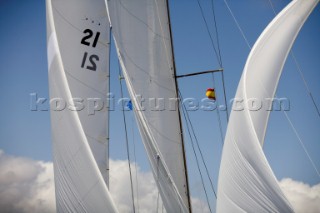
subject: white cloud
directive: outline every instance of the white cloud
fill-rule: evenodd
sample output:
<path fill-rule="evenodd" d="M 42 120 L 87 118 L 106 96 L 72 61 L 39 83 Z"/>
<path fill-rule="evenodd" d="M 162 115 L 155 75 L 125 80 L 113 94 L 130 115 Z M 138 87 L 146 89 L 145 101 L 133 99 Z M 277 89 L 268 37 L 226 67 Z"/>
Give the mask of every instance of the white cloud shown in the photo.
<path fill-rule="evenodd" d="M 26 158 L 10 156 L 0 150 L 0 206 L 1 212 L 22 213 L 48 213 L 55 212 L 54 184 L 53 177 L 53 166 L 51 162 L 36 161 Z M 320 184 L 310 187 L 309 185 L 289 179 L 283 179 L 280 183 L 281 187 L 297 212 L 311 213 L 320 212 Z M 110 160 L 111 175 L 110 180 L 110 190 L 116 204 L 120 212 L 131 212 L 132 208 L 130 182 L 127 161 L 119 160 Z M 139 187 L 138 192 L 135 187 L 135 198 L 139 198 L 139 202 L 135 203 L 140 213 L 151 212 L 156 212 L 158 193 L 153 177 L 151 172 L 142 172 L 138 165 L 132 164 L 132 170 L 134 185 L 136 187 L 136 176 L 137 174 Z M 209 212 L 207 205 L 200 199 L 196 198 L 192 198 L 192 203 L 194 212 Z M 162 205 L 160 197 L 159 202 L 159 212 L 161 212 Z"/>
<path fill-rule="evenodd" d="M 208 207 L 207 203 L 206 203 L 203 201 L 197 198 L 191 198 L 191 200 L 193 212 L 197 213 L 198 212 L 205 213 L 209 213 L 210 211 Z"/>
<path fill-rule="evenodd" d="M 30 159 L 6 155 L 3 151 L 0 150 L 0 206 L 1 212 L 25 212 L 44 213 L 55 212 L 54 192 L 53 173 L 53 168 L 52 163 L 47 163 L 40 161 L 34 161 Z"/>
<path fill-rule="evenodd" d="M 302 182 L 296 181 L 293 180 L 289 178 L 285 178 L 280 181 L 280 186 L 290 202 L 297 213 L 319 213 L 320 211 L 320 183 L 316 185 L 312 186 L 309 186 L 309 185 Z"/>
<path fill-rule="evenodd" d="M 133 182 L 135 194 L 135 199 L 139 198 L 139 202 L 135 201 L 135 206 L 137 210 L 139 207 L 139 213 L 151 213 L 162 212 L 162 205 L 161 197 L 158 198 L 159 194 L 152 174 L 151 172 L 142 172 L 139 166 L 133 163 L 131 165 L 132 170 Z M 116 160 L 118 161 L 111 160 L 110 163 L 111 176 L 110 177 L 110 191 L 115 202 L 119 212 L 132 212 L 132 203 L 128 165 L 128 161 Z M 192 198 L 191 200 L 194 211 L 195 212 L 209 213 L 210 212 L 206 204 L 201 200 L 197 198 Z M 136 181 L 138 177 L 138 184 Z M 138 192 L 136 187 L 138 185 Z M 136 171 L 138 172 L 136 177 Z M 156 210 L 158 205 L 158 211 Z M 163 212 L 165 212 L 164 208 Z"/>
<path fill-rule="evenodd" d="M 16 157 L 7 155 L 0 149 L 0 206 L 1 212 L 44 213 L 55 212 L 54 182 L 53 179 L 53 167 L 52 163 L 32 160 L 27 158 Z M 128 162 L 121 160 L 110 160 L 110 167 L 111 171 L 110 180 L 110 190 L 119 212 L 132 212 L 132 205 L 130 183 L 128 167 Z M 143 172 L 138 165 L 132 163 L 132 172 L 135 190 L 135 199 L 139 198 L 139 202 L 135 202 L 136 208 L 139 208 L 139 213 L 145 213 L 156 212 L 158 196 L 158 191 L 151 172 Z M 192 198 L 194 209 L 204 210 L 200 212 L 209 212 L 205 204 L 200 199 Z M 159 211 L 160 213 L 162 209 L 162 202 L 159 196 Z M 138 179 L 138 191 L 136 187 Z"/>
<path fill-rule="evenodd" d="M 128 166 L 128 162 L 120 160 L 110 160 L 110 172 L 111 170 L 110 179 L 110 191 L 115 202 L 119 212 L 131 212 L 132 208 L 132 204 L 130 184 L 130 180 Z M 146 212 L 156 212 L 158 192 L 151 172 L 142 172 L 139 167 L 135 164 L 131 164 L 132 171 L 133 181 L 135 188 L 135 199 L 139 198 L 139 202 L 135 202 L 136 208 L 139 208 L 139 212 L 143 213 Z M 138 192 L 136 188 L 137 184 L 136 180 L 136 171 L 138 171 L 137 175 L 138 177 Z"/>
<path fill-rule="evenodd" d="M 142 172 L 139 166 L 133 163 L 131 164 L 132 172 L 134 189 L 135 193 L 135 199 L 140 198 L 138 203 L 136 199 L 135 205 L 136 209 L 139 208 L 139 213 L 162 212 L 162 203 L 160 196 L 158 202 L 158 192 L 153 176 L 151 172 Z M 110 190 L 119 212 L 132 212 L 132 203 L 130 185 L 130 180 L 128 166 L 128 162 L 120 160 L 111 160 L 110 163 L 111 176 L 110 177 Z M 208 213 L 210 212 L 208 208 L 206 203 L 201 200 L 197 198 L 191 198 L 192 205 L 194 212 Z M 138 177 L 138 184 L 136 181 Z M 138 185 L 138 192 L 136 187 Z M 158 205 L 158 211 L 156 210 Z M 165 212 L 164 208 L 163 212 Z"/>

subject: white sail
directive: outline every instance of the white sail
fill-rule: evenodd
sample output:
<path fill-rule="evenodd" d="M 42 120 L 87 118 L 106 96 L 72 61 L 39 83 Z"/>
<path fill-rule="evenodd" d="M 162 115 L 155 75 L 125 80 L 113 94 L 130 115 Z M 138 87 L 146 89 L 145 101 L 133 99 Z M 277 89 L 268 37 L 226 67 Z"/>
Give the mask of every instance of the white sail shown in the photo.
<path fill-rule="evenodd" d="M 107 0 L 108 10 L 120 62 L 128 89 L 130 95 L 135 108 L 135 114 L 155 179 L 167 212 L 188 212 L 190 207 L 188 196 L 187 180 L 184 159 L 184 152 L 179 114 L 176 101 L 177 95 L 173 57 L 167 4 L 167 0 Z M 153 105 L 156 103 L 160 107 L 156 109 Z M 138 96 L 142 97 L 144 101 L 139 100 Z M 175 99 L 170 101 L 170 98 Z"/>
<path fill-rule="evenodd" d="M 240 81 L 236 95 L 239 104 L 243 104 L 245 110 L 239 111 L 232 111 L 227 132 L 223 151 L 218 184 L 218 189 L 217 212 L 293 212 L 291 206 L 282 192 L 262 150 L 267 124 L 270 113 L 268 99 L 273 99 L 284 63 L 295 39 L 303 24 L 318 2 L 320 0 L 294 0 L 271 22 L 259 38 L 253 48 L 249 56 Z M 265 104 L 261 110 L 254 111 L 250 110 L 250 105 L 252 98 Z"/>
<path fill-rule="evenodd" d="M 47 0 L 47 25 L 49 81 L 51 103 L 51 120 L 54 172 L 57 208 L 57 212 L 117 212 L 106 185 L 107 179 L 108 160 L 107 151 L 108 134 L 107 125 L 109 111 L 101 106 L 106 97 L 108 91 L 109 65 L 109 24 L 104 0 Z"/>

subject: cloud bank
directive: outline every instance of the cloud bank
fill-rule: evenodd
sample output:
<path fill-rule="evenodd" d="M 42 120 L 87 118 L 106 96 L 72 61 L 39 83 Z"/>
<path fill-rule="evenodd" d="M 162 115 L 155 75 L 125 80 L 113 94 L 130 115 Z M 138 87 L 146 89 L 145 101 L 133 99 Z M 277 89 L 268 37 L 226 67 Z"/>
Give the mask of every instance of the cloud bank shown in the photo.
<path fill-rule="evenodd" d="M 0 149 L 0 211 L 5 213 L 8 212 L 14 212 L 12 213 L 21 212 L 48 213 L 55 212 L 54 192 L 53 169 L 52 163 L 47 163 L 40 161 L 36 161 L 29 159 L 7 155 L 2 151 Z"/>
<path fill-rule="evenodd" d="M 52 162 L 35 161 L 31 159 L 8 155 L 0 150 L 0 210 L 4 213 L 8 212 L 13 213 L 48 213 L 55 212 L 55 200 L 54 191 L 53 168 Z M 287 178 L 280 181 L 280 185 L 286 195 L 293 206 L 297 213 L 316 213 L 320 212 L 320 183 L 313 186 Z M 151 172 L 143 172 L 137 164 L 132 164 L 134 186 L 139 186 L 135 190 L 135 204 L 136 208 L 141 213 L 157 212 L 157 205 L 159 212 L 162 212 L 162 203 L 160 198 L 154 181 Z M 132 208 L 129 174 L 128 170 L 127 161 L 119 160 L 111 160 L 110 163 L 111 174 L 110 179 L 110 190 L 114 200 L 120 212 L 131 212 Z M 207 205 L 201 200 L 197 198 L 192 198 L 192 204 L 194 212 L 209 212 Z"/>
<path fill-rule="evenodd" d="M 302 182 L 295 181 L 289 178 L 285 178 L 280 181 L 280 186 L 290 202 L 297 213 L 319 213 L 320 211 L 320 183 L 316 185 L 312 186 L 309 185 Z"/>

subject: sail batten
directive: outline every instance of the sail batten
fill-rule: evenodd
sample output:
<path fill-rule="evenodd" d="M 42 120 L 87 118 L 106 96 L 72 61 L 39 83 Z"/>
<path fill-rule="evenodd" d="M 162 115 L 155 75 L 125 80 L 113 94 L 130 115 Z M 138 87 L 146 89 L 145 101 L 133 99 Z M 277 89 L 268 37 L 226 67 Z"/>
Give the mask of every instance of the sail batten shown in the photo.
<path fill-rule="evenodd" d="M 134 1 L 130 0 L 111 0 L 107 2 L 114 40 L 117 50 L 120 63 L 131 99 L 135 110 L 135 115 L 152 170 L 155 179 L 162 199 L 167 212 L 189 212 L 190 207 L 188 199 L 188 194 L 185 164 L 183 154 L 184 154 L 182 136 L 179 117 L 179 112 L 176 107 L 177 97 L 172 48 L 168 13 L 166 0 L 138 0 Z M 173 108 L 170 108 L 174 101 Z"/>
<path fill-rule="evenodd" d="M 242 102 L 245 110 L 239 111 L 232 111 L 226 135 L 220 168 L 218 187 L 217 212 L 235 212 L 239 211 L 248 212 L 293 212 L 293 209 L 281 190 L 262 149 L 268 121 L 272 105 L 272 101 L 274 97 L 284 64 L 293 43 L 303 24 L 319 1 L 317 0 L 294 0 L 268 25 L 255 44 L 251 51 L 246 63 L 236 94 L 236 99 Z M 262 108 L 258 110 L 250 110 L 249 101 L 255 100 L 262 104 Z"/>

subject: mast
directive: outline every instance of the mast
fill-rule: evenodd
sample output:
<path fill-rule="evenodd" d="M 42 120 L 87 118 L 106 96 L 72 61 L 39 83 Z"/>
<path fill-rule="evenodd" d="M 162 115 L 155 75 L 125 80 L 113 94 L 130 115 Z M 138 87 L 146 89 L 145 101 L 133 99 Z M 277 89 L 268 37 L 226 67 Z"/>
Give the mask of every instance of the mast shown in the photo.
<path fill-rule="evenodd" d="M 178 111 L 179 123 L 181 132 L 180 132 L 182 144 L 182 148 L 184 163 L 185 172 L 186 182 L 186 193 L 188 200 L 188 208 L 190 213 L 192 212 L 192 209 L 190 197 L 189 186 L 188 173 L 187 166 L 185 149 L 183 133 L 183 129 L 181 119 L 180 105 L 180 101 L 178 99 L 178 105 L 177 109 Z M 176 69 L 174 51 L 173 42 L 171 25 L 170 12 L 169 4 L 168 0 L 166 0 L 167 11 L 168 17 L 168 22 L 170 38 L 171 45 L 172 59 L 174 76 L 173 76 L 175 80 L 175 87 L 176 97 L 179 98 L 178 89 L 178 84 L 176 76 Z"/>
<path fill-rule="evenodd" d="M 109 97 L 110 91 L 110 71 L 111 47 L 111 39 L 112 31 L 111 33 L 112 28 L 109 22 L 109 40 L 108 47 L 109 45 L 108 53 L 109 51 L 108 59 L 109 57 L 108 71 L 109 69 L 108 76 L 108 94 L 107 92 L 108 99 L 107 97 L 108 105 L 108 114 L 107 127 L 106 132 L 107 130 L 107 136 L 106 141 L 107 145 L 106 162 L 106 184 L 109 190 L 110 190 L 109 185 L 109 177 L 110 169 L 109 165 L 110 151 L 109 151 L 110 146 L 109 142 L 110 144 L 110 101 Z"/>

